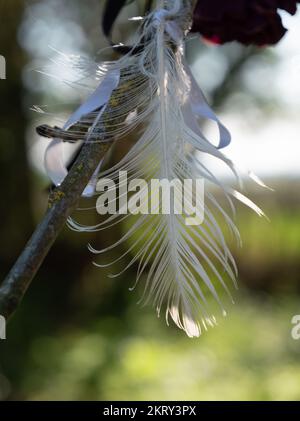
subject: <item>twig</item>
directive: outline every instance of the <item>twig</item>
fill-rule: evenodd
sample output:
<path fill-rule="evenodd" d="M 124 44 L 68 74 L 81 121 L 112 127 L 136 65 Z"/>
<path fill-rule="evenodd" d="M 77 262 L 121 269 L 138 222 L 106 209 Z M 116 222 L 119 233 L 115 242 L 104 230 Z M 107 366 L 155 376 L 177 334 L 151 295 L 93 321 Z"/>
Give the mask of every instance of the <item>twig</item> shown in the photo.
<path fill-rule="evenodd" d="M 9 318 L 15 311 L 21 302 L 26 291 L 49 251 L 58 235 L 64 226 L 69 216 L 76 208 L 81 195 L 92 176 L 100 161 L 111 146 L 113 142 L 105 142 L 107 143 L 93 142 L 87 142 L 83 147 L 70 171 L 61 186 L 57 188 L 50 194 L 48 208 L 47 212 L 13 267 L 1 286 L 0 291 L 0 315 Z"/>

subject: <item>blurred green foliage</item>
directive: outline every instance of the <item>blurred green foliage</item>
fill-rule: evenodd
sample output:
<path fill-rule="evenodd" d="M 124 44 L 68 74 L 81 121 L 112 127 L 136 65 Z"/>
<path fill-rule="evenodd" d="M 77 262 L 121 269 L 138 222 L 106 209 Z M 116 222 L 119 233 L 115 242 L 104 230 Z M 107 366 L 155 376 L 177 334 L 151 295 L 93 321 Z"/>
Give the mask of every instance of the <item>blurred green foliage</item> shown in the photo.
<path fill-rule="evenodd" d="M 19 387 L 19 393 L 27 399 L 114 400 L 286 400 L 300 399 L 299 381 L 300 375 L 299 359 L 300 355 L 300 346 L 291 337 L 291 312 L 297 311 L 296 301 L 289 298 L 283 298 L 272 300 L 265 298 L 245 298 L 241 293 L 236 307 L 227 319 L 221 321 L 218 327 L 204 334 L 200 340 L 189 340 L 180 332 L 163 327 L 162 320 L 156 321 L 152 314 L 130 306 L 125 315 L 125 323 L 116 318 L 108 317 L 98 321 L 91 321 L 80 329 L 73 326 L 66 327 L 53 336 L 47 335 L 35 338 L 31 344 L 26 366 Z"/>

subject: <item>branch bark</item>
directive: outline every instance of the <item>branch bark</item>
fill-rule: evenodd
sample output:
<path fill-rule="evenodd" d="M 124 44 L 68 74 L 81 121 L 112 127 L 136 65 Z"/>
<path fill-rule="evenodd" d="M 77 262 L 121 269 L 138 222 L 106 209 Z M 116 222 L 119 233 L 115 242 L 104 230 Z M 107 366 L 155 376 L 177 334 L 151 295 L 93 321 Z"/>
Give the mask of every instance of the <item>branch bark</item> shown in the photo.
<path fill-rule="evenodd" d="M 92 142 L 84 144 L 78 157 L 61 186 L 56 188 L 50 195 L 47 212 L 13 267 L 2 284 L 0 290 L 0 314 L 8 319 L 15 311 L 21 302 L 25 293 L 61 230 L 64 226 L 69 216 L 76 208 L 81 195 L 92 176 L 100 161 L 111 146 L 113 142 L 108 141 L 104 143 L 96 142 Z"/>

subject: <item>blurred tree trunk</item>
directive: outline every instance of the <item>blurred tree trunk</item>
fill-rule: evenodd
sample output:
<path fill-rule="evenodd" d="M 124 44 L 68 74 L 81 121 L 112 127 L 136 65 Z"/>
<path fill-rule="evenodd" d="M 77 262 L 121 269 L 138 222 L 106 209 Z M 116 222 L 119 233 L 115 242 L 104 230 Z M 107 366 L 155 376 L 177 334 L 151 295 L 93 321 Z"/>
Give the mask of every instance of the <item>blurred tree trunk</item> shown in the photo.
<path fill-rule="evenodd" d="M 0 262 L 2 278 L 22 249 L 33 227 L 33 221 L 30 208 L 29 169 L 27 159 L 25 138 L 26 126 L 27 121 L 23 107 L 24 91 L 21 71 L 25 61 L 24 54 L 18 42 L 18 30 L 21 22 L 24 9 L 24 2 L 20 0 L 9 1 L 5 0 L 0 0 L 0 14 L 1 18 L 0 35 L 0 54 L 6 58 L 6 80 L 0 80 L 0 184 L 1 192 L 0 221 L 1 243 Z"/>

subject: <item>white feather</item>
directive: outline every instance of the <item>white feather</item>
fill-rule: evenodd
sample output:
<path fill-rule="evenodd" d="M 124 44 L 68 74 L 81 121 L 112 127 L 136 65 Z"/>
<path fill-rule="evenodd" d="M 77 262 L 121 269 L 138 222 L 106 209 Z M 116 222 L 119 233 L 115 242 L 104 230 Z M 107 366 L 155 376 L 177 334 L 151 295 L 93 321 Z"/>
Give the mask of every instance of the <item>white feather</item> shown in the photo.
<path fill-rule="evenodd" d="M 143 133 L 126 156 L 114 167 L 99 176 L 118 181 L 120 171 L 128 171 L 129 179 L 142 178 L 150 185 L 152 179 L 180 180 L 202 178 L 207 182 L 205 201 L 201 205 L 205 210 L 204 223 L 198 226 L 185 226 L 186 213 L 178 215 L 171 211 L 170 215 L 140 215 L 120 240 L 104 250 L 97 250 L 90 246 L 91 252 L 101 254 L 131 239 L 131 245 L 124 255 L 134 255 L 125 269 L 134 263 L 138 263 L 137 283 L 145 276 L 145 289 L 142 301 L 154 303 L 158 314 L 165 308 L 166 320 L 170 318 L 191 337 L 199 336 L 202 329 L 216 324 L 216 319 L 210 308 L 208 294 L 213 297 L 225 316 L 226 312 L 219 295 L 220 288 L 232 297 L 224 279 L 229 278 L 236 287 L 236 265 L 215 214 L 221 215 L 235 236 L 239 239 L 238 231 L 234 223 L 209 190 L 208 185 L 213 184 L 221 190 L 232 208 L 231 195 L 262 215 L 262 211 L 247 198 L 230 187 L 222 185 L 204 165 L 200 158 L 195 155 L 196 151 L 212 156 L 226 164 L 237 175 L 234 165 L 222 152 L 205 138 L 198 123 L 199 116 L 211 119 L 217 123 L 220 131 L 220 147 L 226 146 L 230 140 L 229 133 L 210 109 L 201 91 L 197 88 L 184 60 L 183 39 L 189 27 L 190 1 L 173 0 L 165 3 L 165 7 L 152 13 L 143 21 L 143 32 L 136 46 L 143 43 L 143 49 L 112 63 L 105 63 L 109 72 L 118 72 L 121 76 L 119 85 L 114 91 L 101 118 L 96 121 L 99 112 L 91 108 L 86 118 L 81 114 L 81 125 L 93 125 L 88 136 L 99 141 L 109 137 L 122 139 L 125 135 L 139 128 Z M 110 215 L 106 221 L 92 227 L 85 227 L 70 219 L 69 224 L 71 228 L 81 231 L 92 231 L 105 229 L 120 221 L 126 220 L 129 215 Z M 194 192 L 189 190 L 188 195 L 192 203 Z"/>

